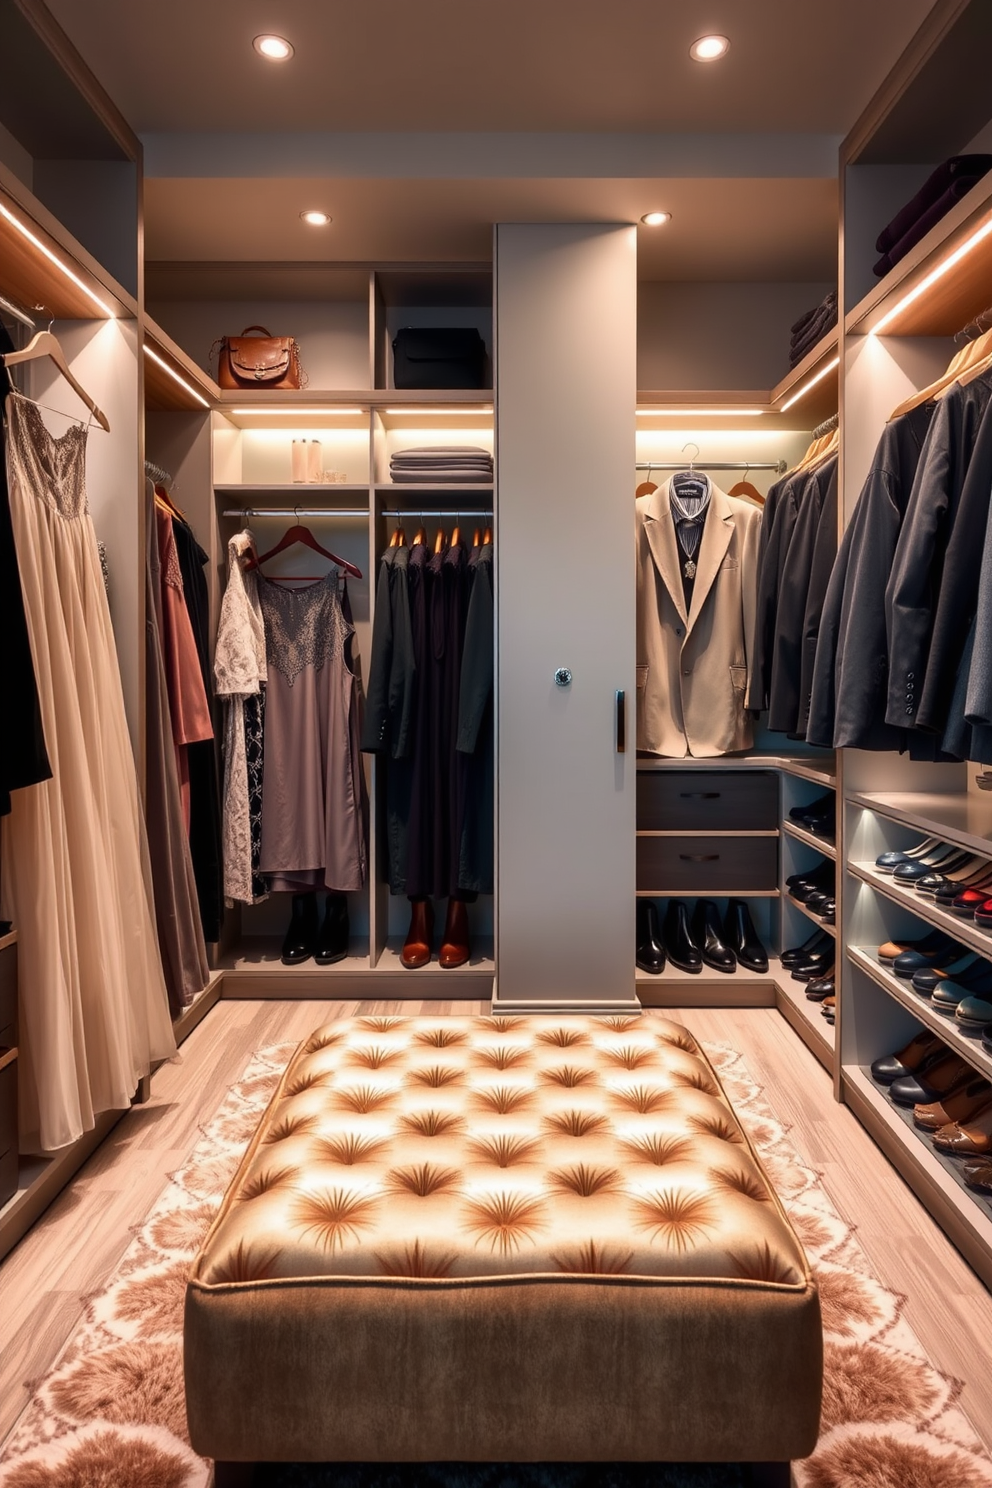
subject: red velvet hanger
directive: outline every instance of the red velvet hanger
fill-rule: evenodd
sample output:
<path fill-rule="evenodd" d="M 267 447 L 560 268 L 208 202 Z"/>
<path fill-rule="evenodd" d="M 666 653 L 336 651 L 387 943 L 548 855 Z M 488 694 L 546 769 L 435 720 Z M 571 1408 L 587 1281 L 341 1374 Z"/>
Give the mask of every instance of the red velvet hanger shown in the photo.
<path fill-rule="evenodd" d="M 354 565 L 329 551 L 320 545 L 307 527 L 297 523 L 290 527 L 274 547 L 245 565 L 248 570 L 258 568 L 268 560 L 298 543 L 309 548 L 344 570 L 345 573 L 357 579 L 362 579 L 362 572 Z"/>

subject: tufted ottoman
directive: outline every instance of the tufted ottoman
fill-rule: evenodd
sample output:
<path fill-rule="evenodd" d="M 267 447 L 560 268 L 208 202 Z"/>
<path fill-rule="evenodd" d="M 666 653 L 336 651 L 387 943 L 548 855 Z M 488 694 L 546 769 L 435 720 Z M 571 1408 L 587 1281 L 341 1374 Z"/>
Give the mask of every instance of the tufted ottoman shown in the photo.
<path fill-rule="evenodd" d="M 221 1463 L 263 1461 L 786 1461 L 809 1454 L 818 1436 L 823 1342 L 818 1297 L 803 1251 L 705 1056 L 686 1029 L 660 1018 L 533 1017 L 370 1017 L 332 1022 L 301 1044 L 286 1070 L 191 1271 L 184 1316 L 186 1393 L 192 1445 Z"/>

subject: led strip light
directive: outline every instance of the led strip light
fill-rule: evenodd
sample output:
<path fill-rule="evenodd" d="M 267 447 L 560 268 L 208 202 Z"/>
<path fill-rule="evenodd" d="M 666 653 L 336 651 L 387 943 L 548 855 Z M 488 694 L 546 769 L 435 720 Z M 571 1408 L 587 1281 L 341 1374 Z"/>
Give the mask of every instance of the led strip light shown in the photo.
<path fill-rule="evenodd" d="M 920 297 L 979 244 L 992 233 L 992 217 L 989 217 L 983 225 L 979 228 L 931 271 L 871 328 L 869 334 L 878 335 L 910 305 Z"/>
<path fill-rule="evenodd" d="M 106 318 L 115 318 L 114 311 L 72 270 L 38 237 L 0 201 L 0 215 L 7 221 L 69 280 L 89 298 L 103 313 Z"/>
<path fill-rule="evenodd" d="M 840 359 L 839 355 L 835 357 L 818 372 L 802 387 L 781 405 L 780 412 L 784 413 L 807 394 L 815 386 L 839 366 Z"/>
<path fill-rule="evenodd" d="M 238 407 L 219 410 L 237 416 L 262 417 L 291 417 L 299 419 L 304 422 L 309 418 L 317 416 L 360 416 L 368 411 L 364 409 L 355 407 L 279 407 L 255 406 L 253 407 Z"/>
<path fill-rule="evenodd" d="M 181 387 L 204 407 L 210 408 L 209 402 L 169 364 L 146 343 L 143 348 L 145 355 L 164 371 Z"/>
<path fill-rule="evenodd" d="M 762 416 L 767 411 L 762 408 L 734 407 L 720 408 L 715 407 L 705 408 L 637 408 L 636 417 L 705 417 Z"/>

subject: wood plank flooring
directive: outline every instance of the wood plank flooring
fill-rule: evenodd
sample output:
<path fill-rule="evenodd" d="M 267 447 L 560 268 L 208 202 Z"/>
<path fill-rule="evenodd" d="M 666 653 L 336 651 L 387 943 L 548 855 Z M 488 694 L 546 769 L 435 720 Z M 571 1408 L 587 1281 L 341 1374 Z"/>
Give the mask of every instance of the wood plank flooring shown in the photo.
<path fill-rule="evenodd" d="M 371 1013 L 471 1013 L 489 1011 L 484 1003 L 287 1002 L 223 1000 L 190 1036 L 177 1058 L 154 1074 L 151 1101 L 127 1114 L 79 1175 L 0 1267 L 0 1442 L 6 1436 L 29 1399 L 31 1385 L 53 1365 L 78 1323 L 86 1295 L 103 1284 L 130 1241 L 130 1228 L 142 1219 L 175 1169 L 197 1140 L 199 1125 L 210 1116 L 256 1049 L 277 1042 L 294 1042 L 329 1018 Z M 776 1009 L 692 1009 L 662 1013 L 682 1021 L 702 1040 L 725 1042 L 740 1050 L 778 1117 L 791 1126 L 794 1145 L 819 1173 L 835 1205 L 858 1228 L 859 1238 L 884 1284 L 906 1297 L 906 1314 L 936 1366 L 963 1382 L 961 1404 L 992 1449 L 992 1298 L 850 1113 L 833 1101 L 828 1077 Z"/>

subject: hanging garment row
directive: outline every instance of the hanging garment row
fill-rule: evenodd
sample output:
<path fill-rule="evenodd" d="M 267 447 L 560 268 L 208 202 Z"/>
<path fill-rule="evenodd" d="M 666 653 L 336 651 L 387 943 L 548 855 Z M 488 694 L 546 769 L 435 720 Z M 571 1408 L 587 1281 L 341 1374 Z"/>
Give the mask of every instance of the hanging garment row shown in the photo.
<path fill-rule="evenodd" d="M 431 552 L 422 523 L 409 547 L 401 525 L 382 556 L 377 586 L 368 697 L 362 746 L 385 764 L 386 831 L 391 892 L 411 900 L 411 920 L 400 960 L 409 969 L 427 964 L 433 953 L 434 897 L 448 898 L 447 917 L 439 952 L 441 967 L 463 966 L 471 952 L 467 905 L 493 887 L 494 740 L 493 735 L 494 631 L 492 530 L 476 526 L 471 547 L 464 540 L 459 520 L 448 538 L 440 527 Z"/>
<path fill-rule="evenodd" d="M 969 759 L 992 764 L 992 525 L 989 520 L 992 483 L 992 331 L 964 345 L 939 380 L 898 407 L 884 430 L 836 560 L 827 591 L 816 657 L 808 740 L 822 745 L 905 750 L 919 760 Z"/>
<path fill-rule="evenodd" d="M 3 782 L 12 791 L 2 833 L 3 910 L 18 930 L 19 983 L 31 993 L 20 998 L 19 1121 L 22 1151 L 47 1151 L 65 1146 L 93 1127 L 98 1112 L 128 1107 L 141 1078 L 176 1049 L 152 917 L 151 872 L 108 602 L 84 481 L 88 426 L 74 421 L 58 438 L 49 431 L 38 405 L 7 385 L 4 370 L 4 466 L 6 489 L 0 533 L 6 642 L 13 652 L 17 715 L 9 709 L 4 729 Z M 64 357 L 54 337 L 5 358 L 5 366 L 44 354 L 63 372 Z M 96 418 L 96 407 L 70 374 L 68 379 Z M 25 624 L 31 658 L 23 649 Z"/>
<path fill-rule="evenodd" d="M 367 874 L 367 801 L 359 747 L 360 715 L 347 576 L 362 578 L 359 569 L 321 545 L 308 528 L 296 522 L 269 551 L 259 554 L 254 536 L 247 527 L 228 542 L 229 573 L 215 651 L 214 672 L 217 695 L 225 700 L 223 814 L 224 889 L 229 902 L 256 903 L 272 893 L 292 894 L 292 914 L 283 947 L 283 962 L 295 965 L 312 957 L 328 965 L 346 956 L 350 929 L 345 894 L 363 888 Z M 265 563 L 298 544 L 331 564 L 322 575 L 268 577 L 263 571 Z M 323 922 L 319 922 L 317 891 L 327 890 Z"/>
<path fill-rule="evenodd" d="M 753 661 L 747 703 L 751 712 L 768 712 L 767 728 L 794 738 L 805 737 L 812 690 L 815 657 L 824 601 L 837 549 L 838 437 L 835 418 L 832 426 L 814 439 L 800 464 L 771 487 L 765 503 L 759 539 Z"/>

